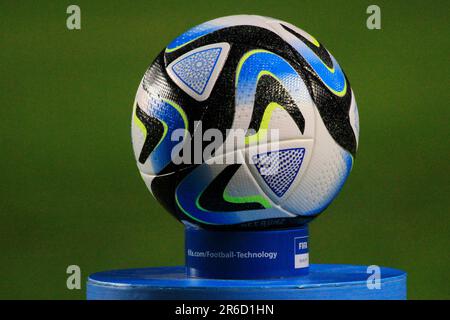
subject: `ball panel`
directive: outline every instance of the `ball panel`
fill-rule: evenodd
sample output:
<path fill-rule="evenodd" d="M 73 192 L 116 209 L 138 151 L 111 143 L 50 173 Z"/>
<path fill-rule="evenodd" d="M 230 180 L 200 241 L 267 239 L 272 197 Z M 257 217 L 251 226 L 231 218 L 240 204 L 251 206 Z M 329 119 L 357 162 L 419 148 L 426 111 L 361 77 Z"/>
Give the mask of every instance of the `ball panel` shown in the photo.
<path fill-rule="evenodd" d="M 258 203 L 262 205 L 266 209 L 272 208 L 277 205 L 271 201 L 263 191 L 254 179 L 251 178 L 251 174 L 248 168 L 245 164 L 241 164 L 229 182 L 225 187 L 223 194 L 225 200 L 229 202 L 236 203 Z"/>
<path fill-rule="evenodd" d="M 282 207 L 290 212 L 303 216 L 316 215 L 324 210 L 338 194 L 351 169 L 353 160 L 351 154 L 338 145 L 332 138 L 323 123 L 319 115 L 316 119 L 316 138 L 314 141 L 314 149 L 307 170 L 292 193 L 281 204 Z"/>
<path fill-rule="evenodd" d="M 349 114 L 350 123 L 352 127 L 356 140 L 357 148 L 359 141 L 359 116 L 358 109 L 353 91 L 352 92 L 352 97 L 350 109 Z"/>
<path fill-rule="evenodd" d="M 172 80 L 183 90 L 192 97 L 198 101 L 203 101 L 208 98 L 227 58 L 230 47 L 228 43 L 223 42 L 204 46 L 188 52 L 175 60 L 168 65 L 167 71 Z"/>
<path fill-rule="evenodd" d="M 264 181 L 269 187 L 278 197 L 282 197 L 291 186 L 300 169 L 303 162 L 305 152 L 305 148 L 291 148 L 289 149 L 280 149 L 275 151 L 258 154 L 252 157 L 254 164 Z"/>
<path fill-rule="evenodd" d="M 314 133 L 314 105 L 303 80 L 289 62 L 283 58 L 271 52 L 263 50 L 253 50 L 246 53 L 240 60 L 236 73 L 236 113 L 232 128 L 251 129 L 258 131 L 266 115 L 268 116 L 267 123 L 272 122 L 267 110 L 271 103 L 276 103 L 278 107 L 286 112 L 285 117 L 291 119 L 290 123 L 276 123 L 279 128 L 291 128 L 280 133 L 279 140 L 285 140 L 297 138 L 302 135 L 306 138 L 312 137 Z M 288 125 L 294 121 L 296 126 Z"/>
<path fill-rule="evenodd" d="M 267 194 L 272 201 L 277 204 L 282 203 L 283 199 L 289 197 L 290 193 L 297 188 L 297 184 L 301 180 L 307 169 L 313 153 L 313 149 L 314 139 L 296 139 L 298 140 L 281 141 L 278 143 L 272 143 L 264 145 L 252 146 L 245 149 L 248 168 L 251 174 L 265 194 Z"/>

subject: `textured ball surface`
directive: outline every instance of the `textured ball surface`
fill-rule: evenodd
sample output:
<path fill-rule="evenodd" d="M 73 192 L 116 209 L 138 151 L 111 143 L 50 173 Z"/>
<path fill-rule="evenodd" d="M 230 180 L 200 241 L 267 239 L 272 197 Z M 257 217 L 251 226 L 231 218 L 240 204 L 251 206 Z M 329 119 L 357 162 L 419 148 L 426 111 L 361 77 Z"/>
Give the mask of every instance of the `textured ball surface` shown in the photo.
<path fill-rule="evenodd" d="M 323 211 L 337 195 L 351 170 L 358 143 L 359 123 L 356 102 L 348 80 L 336 60 L 314 37 L 289 23 L 266 17 L 243 15 L 219 18 L 196 26 L 173 40 L 156 58 L 145 74 L 138 89 L 133 109 L 132 130 L 133 147 L 139 170 L 147 186 L 158 201 L 179 220 L 205 227 L 273 228 L 294 226 L 306 223 Z M 244 132 L 244 136 L 230 149 L 225 147 L 231 130 Z M 186 148 L 178 155 L 185 160 L 189 149 L 196 158 L 191 161 L 174 160 L 174 150 L 180 147 Z M 218 130 L 225 138 L 221 142 L 205 135 L 209 128 Z M 194 140 L 197 133 L 203 138 L 199 147 Z M 215 141 L 220 148 L 212 149 L 209 141 Z M 235 161 L 220 161 L 228 155 Z M 278 133 L 274 139 L 270 132 Z M 202 158 L 205 153 L 211 156 Z"/>

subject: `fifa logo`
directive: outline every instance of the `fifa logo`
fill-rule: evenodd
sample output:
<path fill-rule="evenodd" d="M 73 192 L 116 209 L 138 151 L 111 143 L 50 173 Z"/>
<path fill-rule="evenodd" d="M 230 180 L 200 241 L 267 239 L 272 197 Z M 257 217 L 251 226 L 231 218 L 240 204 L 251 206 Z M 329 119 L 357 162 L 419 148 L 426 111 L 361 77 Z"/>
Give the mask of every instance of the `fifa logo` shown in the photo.
<path fill-rule="evenodd" d="M 299 237 L 294 239 L 295 248 L 294 253 L 294 268 L 297 269 L 301 268 L 305 268 L 309 266 L 309 256 L 307 238 L 306 236 L 304 237 Z"/>

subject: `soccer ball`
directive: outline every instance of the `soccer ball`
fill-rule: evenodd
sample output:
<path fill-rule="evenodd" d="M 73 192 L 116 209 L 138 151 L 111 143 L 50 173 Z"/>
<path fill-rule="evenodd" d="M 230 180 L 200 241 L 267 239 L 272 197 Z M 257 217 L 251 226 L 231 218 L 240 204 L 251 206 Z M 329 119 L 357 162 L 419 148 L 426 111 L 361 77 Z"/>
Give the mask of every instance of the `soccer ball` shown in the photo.
<path fill-rule="evenodd" d="M 359 125 L 357 106 L 348 80 L 334 57 L 312 36 L 291 24 L 272 18 L 250 15 L 239 15 L 220 18 L 198 25 L 173 40 L 156 58 L 144 75 L 137 92 L 132 114 L 132 138 L 134 151 L 141 176 L 156 199 L 179 220 L 207 228 L 245 228 L 249 229 L 290 227 L 305 224 L 322 212 L 337 195 L 351 170 L 358 143 Z M 243 131 L 243 138 L 227 149 L 230 134 Z"/>

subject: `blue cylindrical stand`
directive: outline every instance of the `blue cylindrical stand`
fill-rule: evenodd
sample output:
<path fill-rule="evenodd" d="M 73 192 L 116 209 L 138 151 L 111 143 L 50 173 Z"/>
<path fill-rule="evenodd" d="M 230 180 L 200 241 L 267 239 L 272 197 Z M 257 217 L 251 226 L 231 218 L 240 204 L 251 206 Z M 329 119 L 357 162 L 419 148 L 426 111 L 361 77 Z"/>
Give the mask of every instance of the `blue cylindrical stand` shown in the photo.
<path fill-rule="evenodd" d="M 134 299 L 191 300 L 195 299 L 216 300 L 259 300 L 328 299 L 406 299 L 406 273 L 399 270 L 382 267 L 376 270 L 363 266 L 319 264 L 309 266 L 308 239 L 308 230 L 306 226 L 293 229 L 254 231 L 231 231 L 207 230 L 188 225 L 186 229 L 186 243 L 185 248 L 186 266 L 134 269 L 100 272 L 91 275 L 88 280 L 87 299 L 116 299 L 125 300 Z"/>
<path fill-rule="evenodd" d="M 366 266 L 336 265 L 319 265 L 311 264 L 308 275 L 291 278 L 263 280 L 237 280 L 203 279 L 188 277 L 185 266 L 170 267 L 134 269 L 100 272 L 93 274 L 89 277 L 87 291 L 87 298 L 91 300 L 108 299 L 123 300 L 263 300 L 359 299 L 406 299 L 406 274 L 399 270 L 381 267 L 379 288 L 368 286 L 369 273 Z"/>
<path fill-rule="evenodd" d="M 308 238 L 308 227 L 304 226 L 290 229 L 250 231 L 227 231 L 207 230 L 194 226 L 187 225 L 185 231 L 185 244 L 186 264 L 188 276 L 200 278 L 227 279 L 266 279 L 302 276 L 307 274 L 309 265 Z"/>

